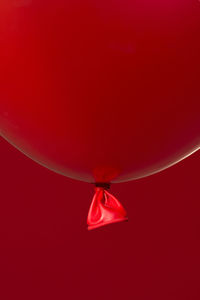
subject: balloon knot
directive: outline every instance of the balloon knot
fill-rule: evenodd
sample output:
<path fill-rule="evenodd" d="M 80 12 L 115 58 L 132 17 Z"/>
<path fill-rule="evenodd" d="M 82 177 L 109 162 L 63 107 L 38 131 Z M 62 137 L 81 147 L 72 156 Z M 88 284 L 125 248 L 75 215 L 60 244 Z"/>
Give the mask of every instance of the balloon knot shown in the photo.
<path fill-rule="evenodd" d="M 102 188 L 106 190 L 109 190 L 110 188 L 110 183 L 98 182 L 96 182 L 95 185 L 96 188 Z"/>
<path fill-rule="evenodd" d="M 100 183 L 96 183 L 95 186 L 95 194 L 92 201 L 89 211 L 87 221 L 88 226 L 88 230 L 91 230 L 99 227 L 118 222 L 126 221 L 127 219 L 127 215 L 126 211 L 121 204 L 114 196 L 110 194 L 107 190 L 110 186 L 110 184 Z"/>

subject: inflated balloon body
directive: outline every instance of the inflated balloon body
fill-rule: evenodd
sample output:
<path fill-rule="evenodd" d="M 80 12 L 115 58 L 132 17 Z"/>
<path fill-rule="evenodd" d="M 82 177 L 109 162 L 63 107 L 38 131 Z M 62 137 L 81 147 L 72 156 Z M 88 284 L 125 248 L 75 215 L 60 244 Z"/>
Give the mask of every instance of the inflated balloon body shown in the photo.
<path fill-rule="evenodd" d="M 146 176 L 162 170 L 179 161 L 198 149 L 200 144 L 200 1 L 194 0 L 57 0 L 0 0 L 0 132 L 2 136 L 28 156 L 52 170 L 69 177 L 96 184 L 96 192 L 89 212 L 88 223 L 90 229 L 109 223 L 126 219 L 126 212 L 119 202 L 106 190 L 110 183 L 126 181 Z"/>

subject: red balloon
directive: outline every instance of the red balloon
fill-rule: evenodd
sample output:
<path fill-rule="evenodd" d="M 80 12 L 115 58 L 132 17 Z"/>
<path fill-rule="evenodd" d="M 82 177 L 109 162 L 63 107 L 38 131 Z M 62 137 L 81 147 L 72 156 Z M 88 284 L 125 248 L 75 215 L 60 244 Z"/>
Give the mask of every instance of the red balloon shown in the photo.
<path fill-rule="evenodd" d="M 121 182 L 143 177 L 152 174 L 168 167 L 189 155 L 200 147 L 200 90 L 199 86 L 200 70 L 200 2 L 191 0 L 116 0 L 0 0 L 0 134 L 24 153 L 39 163 L 56 172 L 75 179 L 93 183 L 102 183 L 102 190 L 105 183 Z M 126 218 L 123 209 L 119 208 L 122 218 Z M 104 202 L 107 190 L 101 196 Z M 110 210 L 117 206 L 112 202 Z"/>

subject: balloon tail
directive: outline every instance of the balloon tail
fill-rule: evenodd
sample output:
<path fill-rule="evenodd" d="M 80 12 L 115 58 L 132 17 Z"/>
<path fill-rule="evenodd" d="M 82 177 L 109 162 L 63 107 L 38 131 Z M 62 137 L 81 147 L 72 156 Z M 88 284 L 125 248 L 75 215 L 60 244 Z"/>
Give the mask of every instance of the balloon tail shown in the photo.
<path fill-rule="evenodd" d="M 92 201 L 89 211 L 87 221 L 88 226 L 88 230 L 91 230 L 99 227 L 118 222 L 126 221 L 128 218 L 127 219 L 127 214 L 125 210 L 118 200 L 105 189 L 106 188 L 100 187 L 96 187 L 95 190 L 95 194 Z"/>

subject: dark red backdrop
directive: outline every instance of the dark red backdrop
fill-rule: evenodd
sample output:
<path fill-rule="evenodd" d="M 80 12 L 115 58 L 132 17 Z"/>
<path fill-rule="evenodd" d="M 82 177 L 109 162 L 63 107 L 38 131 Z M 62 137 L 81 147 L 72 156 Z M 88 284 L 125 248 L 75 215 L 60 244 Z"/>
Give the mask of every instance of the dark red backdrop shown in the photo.
<path fill-rule="evenodd" d="M 158 300 L 181 300 L 200 299 L 200 211 L 199 186 L 200 156 L 199 152 L 177 165 L 157 175 L 133 182 L 113 186 L 112 191 L 122 202 L 128 210 L 130 222 L 112 225 L 90 232 L 86 231 L 86 217 L 93 193 L 92 186 L 60 176 L 36 164 L 1 139 L 0 144 L 0 185 L 1 189 L 0 200 L 0 296 L 1 300 L 14 299 L 26 300 L 39 299 L 64 299 L 113 300 L 117 299 Z"/>

